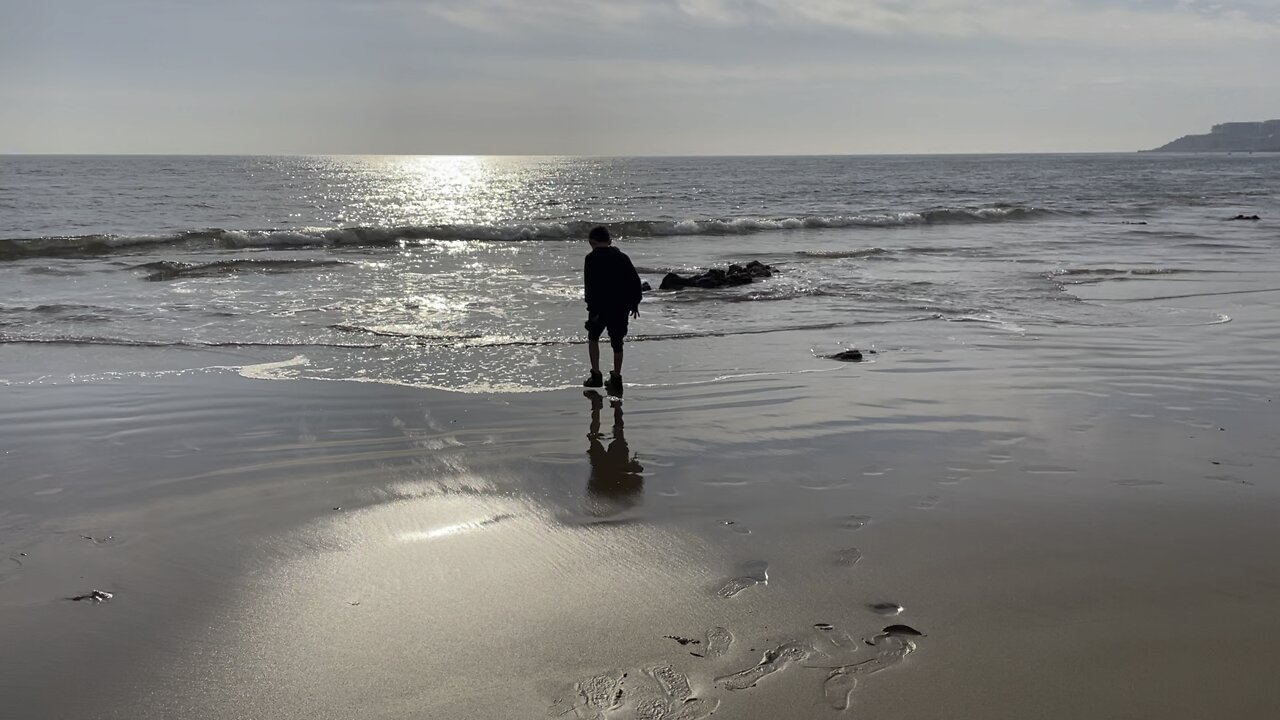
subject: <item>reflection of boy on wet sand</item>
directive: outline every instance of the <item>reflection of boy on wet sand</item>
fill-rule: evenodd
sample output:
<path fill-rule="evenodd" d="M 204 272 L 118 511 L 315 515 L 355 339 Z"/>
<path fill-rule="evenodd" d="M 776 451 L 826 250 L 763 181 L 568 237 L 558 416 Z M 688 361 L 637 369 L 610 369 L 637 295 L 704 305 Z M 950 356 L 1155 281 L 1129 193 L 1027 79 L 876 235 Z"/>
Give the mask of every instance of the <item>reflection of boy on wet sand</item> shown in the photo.
<path fill-rule="evenodd" d="M 620 403 L 612 403 L 613 413 L 613 438 L 606 449 L 602 442 L 600 414 L 605 401 L 599 393 L 588 391 L 587 395 L 592 402 L 591 421 L 588 436 L 590 444 L 587 452 L 590 464 L 590 474 L 587 489 L 593 508 L 592 514 L 600 516 L 614 514 L 635 505 L 643 488 L 643 466 L 632 456 L 624 435 L 622 407 Z"/>

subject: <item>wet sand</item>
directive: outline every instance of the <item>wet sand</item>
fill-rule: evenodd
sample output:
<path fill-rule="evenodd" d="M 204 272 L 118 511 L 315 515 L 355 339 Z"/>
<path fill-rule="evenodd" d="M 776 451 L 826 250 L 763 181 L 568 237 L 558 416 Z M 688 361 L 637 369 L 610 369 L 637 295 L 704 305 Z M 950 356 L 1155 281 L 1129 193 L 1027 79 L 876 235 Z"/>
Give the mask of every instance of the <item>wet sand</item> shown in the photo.
<path fill-rule="evenodd" d="M 0 347 L 4 484 L 0 488 L 0 689 L 5 718 L 699 718 L 853 717 L 872 718 L 1263 718 L 1280 714 L 1280 690 L 1269 676 L 1280 663 L 1280 553 L 1276 381 L 1276 297 L 1184 298 L 1182 308 L 1226 307 L 1234 322 L 1200 327 L 1066 328 L 1000 335 L 959 325 L 927 342 L 883 330 L 874 362 L 838 366 L 808 352 L 831 338 L 807 331 L 683 343 L 684 362 L 723 370 L 720 381 L 675 384 L 678 373 L 649 365 L 618 409 L 571 389 L 520 395 L 466 395 L 381 384 L 283 380 L 237 367 L 289 358 L 120 348 L 87 357 L 59 348 Z M 67 600 L 96 589 L 114 594 L 107 602 Z"/>

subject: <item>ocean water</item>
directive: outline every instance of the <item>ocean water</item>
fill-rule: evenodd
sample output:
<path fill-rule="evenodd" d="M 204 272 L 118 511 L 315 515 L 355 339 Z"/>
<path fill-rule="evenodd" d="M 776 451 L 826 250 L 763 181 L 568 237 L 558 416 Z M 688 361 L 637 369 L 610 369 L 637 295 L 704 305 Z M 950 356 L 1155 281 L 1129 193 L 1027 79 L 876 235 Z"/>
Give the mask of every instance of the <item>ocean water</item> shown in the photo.
<path fill-rule="evenodd" d="M 757 260 L 776 266 L 773 278 L 732 289 L 648 293 L 633 334 L 627 377 L 639 385 L 679 384 L 744 374 L 828 368 L 821 356 L 848 346 L 877 351 L 869 360 L 925 362 L 941 346 L 1020 343 L 1051 333 L 1130 328 L 1176 342 L 1180 328 L 1230 323 L 1236 300 L 1280 290 L 1280 157 L 1260 155 L 1006 156 L 718 158 L 222 157 L 8 156 L 0 161 L 0 343 L 15 346 L 193 348 L 251 355 L 266 375 L 396 383 L 471 392 L 548 390 L 574 385 L 583 371 L 581 273 L 586 230 L 606 223 L 655 289 L 663 274 Z M 1260 221 L 1232 221 L 1241 213 L 1261 215 Z"/>

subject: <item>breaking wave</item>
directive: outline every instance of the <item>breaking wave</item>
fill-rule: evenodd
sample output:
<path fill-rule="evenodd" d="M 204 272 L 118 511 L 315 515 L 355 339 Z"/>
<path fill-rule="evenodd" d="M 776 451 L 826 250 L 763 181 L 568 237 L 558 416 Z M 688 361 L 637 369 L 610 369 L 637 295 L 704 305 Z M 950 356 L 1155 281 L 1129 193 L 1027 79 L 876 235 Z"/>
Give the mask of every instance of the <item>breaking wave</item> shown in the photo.
<path fill-rule="evenodd" d="M 198 264 L 164 261 L 148 263 L 132 268 L 136 270 L 146 270 L 148 274 L 145 279 L 151 281 L 160 281 L 196 277 L 212 277 L 245 271 L 274 274 L 292 271 L 319 268 L 330 268 L 350 264 L 334 260 L 252 260 L 240 259 Z"/>
<path fill-rule="evenodd" d="M 1101 267 L 1097 268 L 1071 268 L 1052 271 L 1049 276 L 1109 276 L 1126 275 L 1143 276 L 1197 273 L 1205 271 L 1195 269 L 1163 268 L 1116 268 Z"/>
<path fill-rule="evenodd" d="M 1099 267 L 1097 268 L 1073 268 L 1052 270 L 1043 274 L 1044 278 L 1066 285 L 1087 285 L 1119 281 L 1161 279 L 1167 276 L 1215 273 L 1224 271 L 1203 269 L 1169 268 L 1121 268 Z"/>
<path fill-rule="evenodd" d="M 154 340 L 85 335 L 63 335 L 43 336 L 11 334 L 0 332 L 0 344 L 71 345 L 132 347 L 145 348 L 245 348 L 249 347 L 280 348 L 315 347 L 357 349 L 377 349 L 384 345 L 368 343 L 356 344 L 318 342 L 221 341 L 177 340 Z"/>
<path fill-rule="evenodd" d="M 492 335 L 458 335 L 450 336 L 392 331 L 375 328 L 342 324 L 329 327 L 344 332 L 428 342 L 455 348 L 539 347 L 550 346 L 574 346 L 588 344 L 584 338 L 535 338 Z M 829 330 L 839 328 L 917 322 L 942 319 L 940 314 L 897 319 L 845 321 L 721 331 L 699 331 L 628 335 L 628 342 L 653 342 L 784 333 L 806 330 Z"/>
<path fill-rule="evenodd" d="M 894 251 L 883 248 L 874 247 L 856 250 L 813 251 L 800 251 L 795 254 L 804 257 L 826 259 L 847 259 L 877 257 L 892 255 Z"/>
<path fill-rule="evenodd" d="M 0 260 L 33 257 L 78 257 L 170 247 L 195 250 L 218 249 L 324 247 L 335 246 L 378 246 L 429 241 L 545 241 L 580 239 L 598 223 L 585 221 L 545 222 L 520 223 L 424 225 L 248 230 L 209 229 L 150 235 L 90 235 L 0 239 Z M 1055 211 L 1031 207 L 999 205 L 975 208 L 938 208 L 919 211 L 802 217 L 669 220 L 645 220 L 604 223 L 616 236 L 634 238 L 694 235 L 735 235 L 761 232 L 835 228 L 871 228 L 1029 220 L 1055 215 Z"/>

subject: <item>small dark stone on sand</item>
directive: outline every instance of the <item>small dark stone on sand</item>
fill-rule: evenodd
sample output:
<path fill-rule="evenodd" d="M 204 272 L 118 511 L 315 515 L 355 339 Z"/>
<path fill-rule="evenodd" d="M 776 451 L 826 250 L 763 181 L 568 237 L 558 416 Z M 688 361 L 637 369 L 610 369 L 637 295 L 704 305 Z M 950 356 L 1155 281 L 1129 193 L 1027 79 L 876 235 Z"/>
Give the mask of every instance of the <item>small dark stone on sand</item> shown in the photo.
<path fill-rule="evenodd" d="M 829 359 L 846 362 L 859 362 L 864 359 L 864 355 L 860 350 L 854 349 L 850 349 L 828 356 Z"/>
<path fill-rule="evenodd" d="M 340 506 L 334 506 L 333 509 L 334 511 L 338 511 L 342 510 L 342 507 Z"/>
<path fill-rule="evenodd" d="M 97 603 L 108 601 L 113 598 L 113 593 L 108 592 L 95 589 L 87 594 L 69 598 L 70 600 L 79 602 L 82 601 L 90 601 Z"/>
<path fill-rule="evenodd" d="M 895 636 L 925 636 L 923 633 L 909 626 L 901 624 L 896 624 L 885 627 L 881 634 Z"/>

